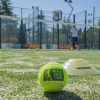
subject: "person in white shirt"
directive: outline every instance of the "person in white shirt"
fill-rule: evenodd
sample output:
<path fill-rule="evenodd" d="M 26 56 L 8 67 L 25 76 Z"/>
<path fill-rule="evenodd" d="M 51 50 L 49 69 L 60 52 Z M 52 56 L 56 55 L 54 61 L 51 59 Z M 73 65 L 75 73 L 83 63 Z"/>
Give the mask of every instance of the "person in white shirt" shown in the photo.
<path fill-rule="evenodd" d="M 72 27 L 70 34 L 71 32 L 70 36 L 71 40 L 71 45 L 72 45 L 71 49 L 73 49 L 73 45 L 75 41 L 78 51 L 79 50 L 80 50 L 79 46 L 78 37 L 78 30 L 75 25 L 73 25 L 73 29 Z"/>

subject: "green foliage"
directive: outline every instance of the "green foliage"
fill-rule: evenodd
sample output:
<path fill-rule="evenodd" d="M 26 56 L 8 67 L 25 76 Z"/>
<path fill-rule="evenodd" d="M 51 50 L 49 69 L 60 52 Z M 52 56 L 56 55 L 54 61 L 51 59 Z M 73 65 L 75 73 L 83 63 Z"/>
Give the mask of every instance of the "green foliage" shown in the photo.
<path fill-rule="evenodd" d="M 11 4 L 10 0 L 0 0 L 1 1 L 0 12 L 1 15 L 11 15 L 9 16 L 13 15 Z"/>

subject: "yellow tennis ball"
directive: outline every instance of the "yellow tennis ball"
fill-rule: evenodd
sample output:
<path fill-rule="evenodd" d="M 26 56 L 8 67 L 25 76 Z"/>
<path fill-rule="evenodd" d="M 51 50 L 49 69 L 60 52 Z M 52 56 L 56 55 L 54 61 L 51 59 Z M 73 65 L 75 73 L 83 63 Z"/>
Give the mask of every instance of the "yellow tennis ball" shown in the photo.
<path fill-rule="evenodd" d="M 37 52 L 39 49 L 40 48 L 37 48 Z"/>
<path fill-rule="evenodd" d="M 71 48 L 71 51 L 73 51 L 73 48 Z"/>
<path fill-rule="evenodd" d="M 66 85 L 67 81 L 67 76 L 68 78 L 67 73 L 63 66 L 57 63 L 49 63 L 45 65 L 41 68 L 41 69 L 38 76 L 39 81 L 45 92 L 56 92 L 61 91 L 64 86 Z"/>

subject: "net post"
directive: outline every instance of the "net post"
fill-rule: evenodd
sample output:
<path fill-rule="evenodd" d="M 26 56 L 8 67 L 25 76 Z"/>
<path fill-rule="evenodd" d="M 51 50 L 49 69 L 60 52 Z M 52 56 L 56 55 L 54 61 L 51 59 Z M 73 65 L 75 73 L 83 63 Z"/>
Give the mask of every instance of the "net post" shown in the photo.
<path fill-rule="evenodd" d="M 86 27 L 85 27 L 84 32 L 84 48 L 86 49 L 87 48 L 87 44 L 86 33 Z M 85 25 L 87 24 L 87 11 L 85 11 Z"/>
<path fill-rule="evenodd" d="M 0 18 L 0 50 L 1 48 L 1 16 Z"/>
<path fill-rule="evenodd" d="M 75 23 L 75 13 L 73 16 L 73 23 Z"/>

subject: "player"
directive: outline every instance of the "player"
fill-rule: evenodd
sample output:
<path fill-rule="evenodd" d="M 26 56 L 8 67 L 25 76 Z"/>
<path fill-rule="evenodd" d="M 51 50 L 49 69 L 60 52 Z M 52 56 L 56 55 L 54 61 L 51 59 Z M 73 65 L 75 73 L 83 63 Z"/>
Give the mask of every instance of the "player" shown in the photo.
<path fill-rule="evenodd" d="M 77 47 L 78 50 L 80 50 L 79 46 L 78 37 L 78 30 L 74 24 L 73 27 L 71 30 L 70 34 L 71 42 L 71 46 L 72 44 L 71 50 L 73 50 L 73 44 L 75 43 Z"/>

